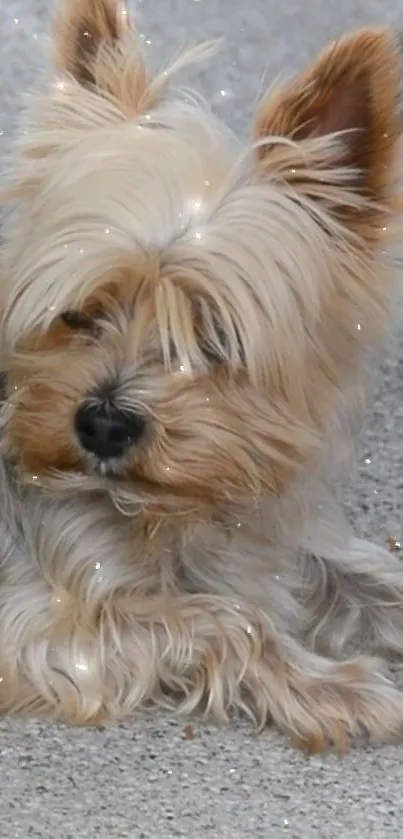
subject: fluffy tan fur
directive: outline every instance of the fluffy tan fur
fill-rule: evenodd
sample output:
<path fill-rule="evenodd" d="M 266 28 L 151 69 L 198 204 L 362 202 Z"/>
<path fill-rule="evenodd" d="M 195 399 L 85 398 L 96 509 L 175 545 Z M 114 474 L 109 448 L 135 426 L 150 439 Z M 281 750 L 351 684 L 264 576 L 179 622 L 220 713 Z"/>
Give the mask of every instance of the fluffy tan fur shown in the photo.
<path fill-rule="evenodd" d="M 361 730 L 381 741 L 400 735 L 403 724 L 403 697 L 384 673 L 387 656 L 403 651 L 403 570 L 394 556 L 353 538 L 335 501 L 332 485 L 350 429 L 363 407 L 364 352 L 377 346 L 386 324 L 395 279 L 386 248 L 399 230 L 400 46 L 389 29 L 369 29 L 347 36 L 329 49 L 307 73 L 280 91 L 270 91 L 259 108 L 249 148 L 242 149 L 201 100 L 174 86 L 174 76 L 185 64 L 210 54 L 210 45 L 194 50 L 151 79 L 125 13 L 114 0 L 68 0 L 55 26 L 56 71 L 47 88 L 30 103 L 26 133 L 19 141 L 7 194 L 18 200 L 6 227 L 2 261 L 2 366 L 8 386 L 3 411 L 2 480 L 7 503 L 2 514 L 3 580 L 0 590 L 0 708 L 4 711 L 47 711 L 77 723 L 115 719 L 148 702 L 189 712 L 203 709 L 221 720 L 237 706 L 263 725 L 272 719 L 301 746 L 320 751 L 331 741 L 341 750 Z M 147 433 L 121 457 L 102 459 L 82 449 L 75 430 L 76 412 L 86 400 L 97 406 L 102 390 L 119 410 L 142 415 Z M 362 644 L 369 656 L 353 655 L 350 644 Z"/>

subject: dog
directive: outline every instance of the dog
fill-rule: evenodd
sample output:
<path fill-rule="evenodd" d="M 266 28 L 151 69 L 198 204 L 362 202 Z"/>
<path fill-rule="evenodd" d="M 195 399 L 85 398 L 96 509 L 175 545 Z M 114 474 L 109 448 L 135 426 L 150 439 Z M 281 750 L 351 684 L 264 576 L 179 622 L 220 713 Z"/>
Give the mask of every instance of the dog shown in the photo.
<path fill-rule="evenodd" d="M 242 147 L 201 98 L 181 86 L 176 74 L 213 54 L 213 44 L 190 48 L 157 75 L 150 75 L 127 11 L 115 0 L 67 0 L 55 15 L 52 76 L 31 98 L 3 194 L 10 207 L 4 224 L 1 263 L 1 363 L 6 389 L 1 415 L 1 463 L 0 710 L 4 713 L 44 713 L 72 724 L 99 724 L 123 718 L 137 708 L 158 706 L 184 714 L 203 713 L 222 723 L 235 711 L 248 715 L 260 729 L 272 722 L 297 746 L 318 753 L 331 746 L 342 752 L 362 735 L 379 744 L 397 739 L 403 730 L 403 697 L 389 670 L 403 652 L 403 568 L 396 554 L 355 537 L 346 521 L 336 489 L 344 475 L 367 400 L 369 363 L 387 330 L 398 280 L 392 251 L 401 234 L 400 142 L 402 127 L 402 43 L 387 27 L 363 28 L 336 41 L 293 81 L 270 88 L 258 104 L 249 140 Z"/>

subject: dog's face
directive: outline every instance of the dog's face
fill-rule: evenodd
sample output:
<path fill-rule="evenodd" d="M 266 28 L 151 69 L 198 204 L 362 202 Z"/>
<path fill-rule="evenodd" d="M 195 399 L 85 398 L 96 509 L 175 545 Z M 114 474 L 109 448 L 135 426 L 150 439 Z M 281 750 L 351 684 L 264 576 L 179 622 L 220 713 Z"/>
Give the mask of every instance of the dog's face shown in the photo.
<path fill-rule="evenodd" d="M 397 135 L 398 49 L 385 30 L 367 31 L 339 42 L 297 83 L 266 98 L 258 112 L 251 148 L 241 155 L 213 116 L 199 104 L 169 90 L 171 70 L 149 80 L 135 37 L 129 35 L 127 16 L 113 0 L 70 0 L 56 31 L 57 75 L 43 96 L 34 100 L 26 139 L 17 159 L 14 188 L 20 203 L 7 231 L 3 262 L 3 361 L 9 392 L 5 445 L 17 456 L 22 475 L 49 487 L 102 488 L 127 512 L 141 505 L 204 509 L 265 492 L 281 493 L 304 463 L 315 453 L 362 335 L 374 332 L 381 304 L 376 290 L 367 295 L 386 214 L 392 209 L 390 190 Z M 337 130 L 354 130 L 335 140 Z"/>

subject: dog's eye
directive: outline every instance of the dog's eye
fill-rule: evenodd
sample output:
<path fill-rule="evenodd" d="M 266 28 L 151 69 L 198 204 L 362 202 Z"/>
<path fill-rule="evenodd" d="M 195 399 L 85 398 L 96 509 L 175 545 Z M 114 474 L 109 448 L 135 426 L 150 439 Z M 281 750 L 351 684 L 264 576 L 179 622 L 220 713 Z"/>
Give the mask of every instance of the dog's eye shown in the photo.
<path fill-rule="evenodd" d="M 240 339 L 236 329 L 237 345 L 236 349 L 232 347 L 231 340 L 220 326 L 216 326 L 212 337 L 203 337 L 200 341 L 199 345 L 202 352 L 207 361 L 212 364 L 222 364 L 229 361 L 234 358 L 234 352 L 236 352 L 239 358 L 243 360 L 243 353 Z"/>
<path fill-rule="evenodd" d="M 224 347 L 218 344 L 208 341 L 204 340 L 200 342 L 200 348 L 206 360 L 210 363 L 221 363 L 226 360 L 227 355 Z"/>
<path fill-rule="evenodd" d="M 92 330 L 94 325 L 94 321 L 88 316 L 80 312 L 76 311 L 66 311 L 61 315 L 61 319 L 65 325 L 72 329 L 79 330 Z"/>
<path fill-rule="evenodd" d="M 215 323 L 211 335 L 201 337 L 199 345 L 204 356 L 209 363 L 223 363 L 229 358 L 230 352 L 229 341 L 223 329 Z"/>

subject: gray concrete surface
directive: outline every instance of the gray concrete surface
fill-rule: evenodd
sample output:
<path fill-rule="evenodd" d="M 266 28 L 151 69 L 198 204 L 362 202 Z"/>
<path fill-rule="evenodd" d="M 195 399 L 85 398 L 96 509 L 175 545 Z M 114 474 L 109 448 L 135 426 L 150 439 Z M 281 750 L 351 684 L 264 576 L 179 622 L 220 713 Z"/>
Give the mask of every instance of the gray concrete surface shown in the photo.
<path fill-rule="evenodd" d="M 124 839 L 248 839 L 396 839 L 403 835 L 403 747 L 356 751 L 342 761 L 332 757 L 308 759 L 292 751 L 276 732 L 268 731 L 258 737 L 242 722 L 220 731 L 197 723 L 194 739 L 183 739 L 181 723 L 158 714 L 138 717 L 124 725 L 104 731 L 70 729 L 48 724 L 4 720 L 0 725 L 0 837 L 6 839 L 40 837 L 47 839 Z M 228 48 L 202 77 L 202 87 L 225 117 L 241 131 L 245 130 L 262 79 L 297 67 L 329 38 L 346 28 L 370 21 L 403 24 L 403 7 L 396 0 L 217 0 L 138 0 L 135 9 L 139 28 L 151 56 L 165 55 L 188 40 L 226 34 Z M 357 459 L 357 473 L 345 501 L 359 531 L 384 541 L 391 534 L 402 535 L 403 437 L 403 328 L 397 324 L 382 370 L 377 399 Z M 6 154 L 18 112 L 21 93 L 28 89 L 41 62 L 40 51 L 51 5 L 50 0 L 0 0 L 0 141 Z"/>

